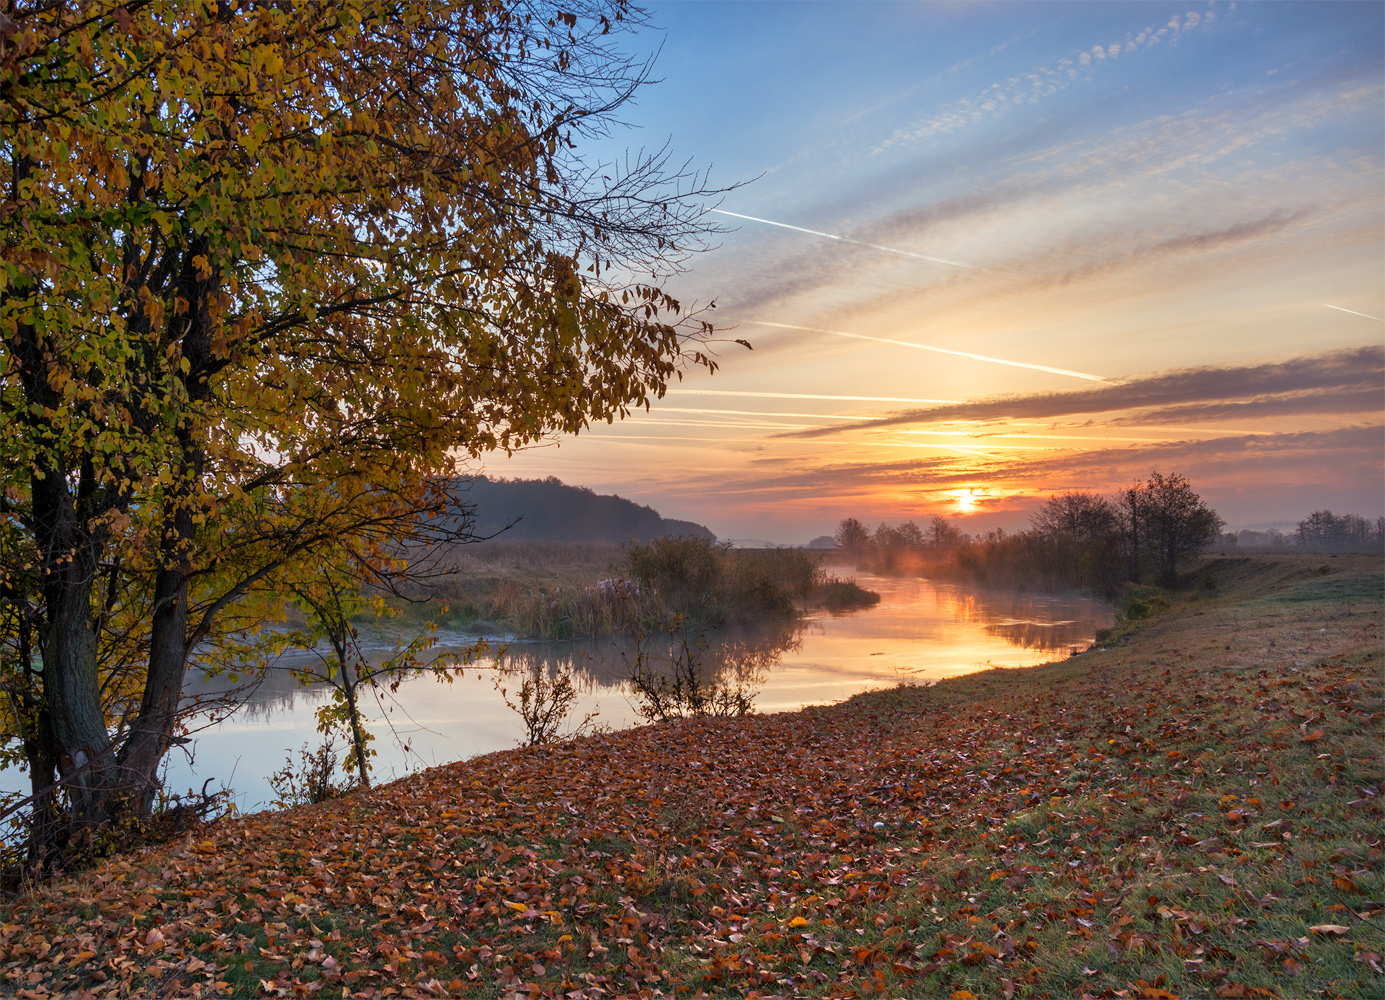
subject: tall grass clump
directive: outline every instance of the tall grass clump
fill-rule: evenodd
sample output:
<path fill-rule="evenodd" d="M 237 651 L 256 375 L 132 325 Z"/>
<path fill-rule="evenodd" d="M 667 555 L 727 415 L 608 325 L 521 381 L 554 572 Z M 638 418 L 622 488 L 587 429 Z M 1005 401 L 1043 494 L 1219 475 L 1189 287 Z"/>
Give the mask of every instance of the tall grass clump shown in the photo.
<path fill-rule="evenodd" d="M 677 615 L 697 627 L 792 618 L 797 614 L 797 601 L 810 597 L 821 581 L 822 572 L 815 559 L 800 550 L 736 550 L 700 537 L 660 538 L 646 544 L 632 544 L 627 551 L 626 565 L 646 608 L 661 622 Z"/>
<path fill-rule="evenodd" d="M 529 638 L 563 639 L 659 633 L 676 616 L 692 630 L 793 620 L 802 604 L 831 598 L 830 585 L 839 582 L 825 576 L 816 555 L 797 549 L 740 550 L 701 537 L 669 537 L 624 546 L 492 541 L 460 547 L 448 558 L 436 560 L 444 573 L 411 597 L 420 602 L 401 608 L 402 618 L 424 617 L 445 627 L 494 629 Z M 839 608 L 864 606 L 869 600 L 843 602 Z"/>

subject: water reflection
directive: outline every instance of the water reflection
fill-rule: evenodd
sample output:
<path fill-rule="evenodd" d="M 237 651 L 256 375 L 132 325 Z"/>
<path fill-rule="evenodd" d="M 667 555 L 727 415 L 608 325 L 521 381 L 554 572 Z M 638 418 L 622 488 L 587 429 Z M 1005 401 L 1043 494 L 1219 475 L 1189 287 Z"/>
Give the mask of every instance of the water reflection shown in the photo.
<path fill-rule="evenodd" d="M 644 657 L 653 668 L 668 674 L 685 651 L 684 645 L 692 649 L 701 674 L 706 681 L 732 683 L 764 679 L 785 654 L 801 647 L 804 622 L 780 623 L 756 629 L 718 630 L 655 634 L 638 639 L 625 637 L 576 641 L 509 641 L 489 665 L 505 674 L 530 675 L 537 669 L 546 669 L 552 677 L 564 672 L 571 674 L 581 690 L 590 692 L 602 687 L 622 686 L 630 677 L 638 658 Z"/>
<path fill-rule="evenodd" d="M 1024 666 L 1051 660 L 1090 642 L 1095 631 L 1112 622 L 1108 605 L 1080 598 L 969 592 L 919 579 L 883 578 L 857 574 L 858 582 L 883 596 L 879 605 L 849 615 L 816 614 L 791 626 L 706 636 L 698 661 L 708 679 L 753 687 L 756 711 L 769 712 L 839 701 L 861 692 L 907 682 L 930 681 L 989 667 Z M 596 711 L 598 724 L 618 728 L 641 721 L 627 681 L 638 649 L 629 639 L 556 642 L 507 642 L 501 656 L 490 655 L 450 675 L 450 684 L 423 675 L 366 700 L 367 724 L 376 737 L 376 774 L 381 781 L 424 767 L 518 745 L 524 735 L 524 723 L 506 704 L 501 687 L 514 691 L 513 680 L 538 669 L 550 678 L 567 671 L 577 691 L 572 720 Z M 236 715 L 195 735 L 192 757 L 174 755 L 169 762 L 167 785 L 176 792 L 215 776 L 237 790 L 241 809 L 262 808 L 269 798 L 267 776 L 283 766 L 286 756 L 306 742 L 317 744 L 315 710 L 328 695 L 323 688 L 299 687 L 285 670 L 272 670 Z M 442 637 L 436 652 L 451 656 L 471 647 L 478 637 L 456 632 Z M 646 645 L 651 663 L 667 670 L 675 658 L 665 636 Z M 370 641 L 370 656 L 383 659 L 398 636 L 383 632 Z M 187 693 L 207 695 L 216 685 L 190 679 Z M 23 777 L 4 773 L 5 783 L 19 785 Z"/>

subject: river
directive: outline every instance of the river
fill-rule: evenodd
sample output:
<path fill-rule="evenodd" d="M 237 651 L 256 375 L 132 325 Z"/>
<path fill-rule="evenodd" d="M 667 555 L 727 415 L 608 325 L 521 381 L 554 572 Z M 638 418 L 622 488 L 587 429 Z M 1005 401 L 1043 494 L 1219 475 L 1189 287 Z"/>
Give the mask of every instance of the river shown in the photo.
<path fill-rule="evenodd" d="M 859 584 L 882 595 L 880 604 L 847 614 L 813 613 L 794 628 L 707 638 L 704 661 L 714 664 L 723 678 L 740 678 L 754 692 L 756 712 L 774 712 L 842 701 L 858 693 L 905 683 L 924 683 L 991 667 L 1022 667 L 1057 659 L 1089 644 L 1096 630 L 1111 624 L 1112 610 L 1105 603 L 1081 597 L 973 592 L 921 579 L 856 575 Z M 384 781 L 418 769 L 518 745 L 525 731 L 521 717 L 506 705 L 502 690 L 515 702 L 521 670 L 569 671 L 579 693 L 570 717 L 575 722 L 593 712 L 595 724 L 619 728 L 640 722 L 627 681 L 634 650 L 631 643 L 606 640 L 539 642 L 511 640 L 498 667 L 493 656 L 485 657 L 449 683 L 424 675 L 404 681 L 395 693 L 367 697 L 366 709 L 377 755 L 373 760 L 375 780 Z M 319 745 L 315 711 L 326 699 L 325 689 L 299 689 L 282 673 L 261 686 L 237 714 L 194 735 L 192 743 L 170 756 L 166 786 L 172 791 L 198 787 L 209 777 L 234 789 L 237 806 L 244 812 L 266 807 L 272 797 L 268 779 L 306 744 Z M 441 633 L 435 652 L 448 653 L 473 643 L 473 636 Z"/>
<path fill-rule="evenodd" d="M 918 578 L 881 577 L 856 573 L 858 583 L 881 594 L 880 604 L 840 616 L 819 610 L 791 627 L 707 637 L 700 659 L 720 678 L 753 693 L 756 712 L 776 712 L 841 701 L 861 692 L 908 683 L 925 683 L 992 667 L 1023 667 L 1061 658 L 1090 643 L 1096 630 L 1112 623 L 1108 604 L 1083 597 L 975 592 Z M 374 780 L 383 781 L 431 766 L 519 745 L 526 728 L 504 699 L 515 701 L 521 673 L 537 669 L 549 677 L 566 670 L 578 692 L 570 717 L 576 723 L 592 712 L 596 725 L 620 728 L 641 722 L 627 681 L 636 651 L 630 641 L 594 640 L 543 642 L 510 640 L 500 658 L 487 655 L 446 683 L 426 674 L 404 680 L 395 691 L 366 696 L 365 711 L 374 741 Z M 233 715 L 192 733 L 190 742 L 169 754 L 165 786 L 172 793 L 204 786 L 232 788 L 237 808 L 244 813 L 268 807 L 273 797 L 269 778 L 306 745 L 317 746 L 316 709 L 327 700 L 326 688 L 299 688 L 284 670 L 275 670 Z M 448 654 L 473 644 L 475 636 L 441 632 L 435 653 Z M 0 772 L 0 790 L 26 788 L 28 778 L 18 771 Z M 385 656 L 391 636 L 363 636 L 367 652 Z M 652 661 L 659 666 L 658 643 L 651 643 Z M 207 691 L 207 684 L 192 682 L 189 691 Z"/>

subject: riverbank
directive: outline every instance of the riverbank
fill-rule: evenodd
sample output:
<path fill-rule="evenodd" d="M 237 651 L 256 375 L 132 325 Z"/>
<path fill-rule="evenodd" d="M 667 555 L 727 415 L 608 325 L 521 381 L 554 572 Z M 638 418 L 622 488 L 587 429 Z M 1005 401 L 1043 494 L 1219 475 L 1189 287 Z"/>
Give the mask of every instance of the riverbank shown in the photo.
<path fill-rule="evenodd" d="M 220 823 L 164 847 L 122 857 L 6 904 L 0 934 L 3 990 L 21 995 L 222 995 L 367 994 L 393 987 L 406 996 L 822 995 L 827 996 L 1375 996 L 1381 988 L 1380 702 L 1382 603 L 1380 560 L 1346 558 L 1309 563 L 1249 557 L 1208 562 L 1220 588 L 1143 623 L 1108 647 L 1042 667 L 978 673 L 793 713 L 648 726 L 542 749 L 507 751 L 432 770 L 345 801 Z"/>

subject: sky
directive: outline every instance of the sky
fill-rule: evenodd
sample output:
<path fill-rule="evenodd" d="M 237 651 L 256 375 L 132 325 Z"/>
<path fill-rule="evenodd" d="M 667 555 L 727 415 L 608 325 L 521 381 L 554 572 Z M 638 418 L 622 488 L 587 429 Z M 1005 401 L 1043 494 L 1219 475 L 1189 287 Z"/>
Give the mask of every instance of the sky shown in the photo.
<path fill-rule="evenodd" d="M 1370 3 L 687 3 L 656 3 L 630 50 L 658 53 L 654 84 L 643 90 L 611 141 L 632 149 L 664 145 L 729 187 L 709 218 L 727 230 L 667 285 L 684 302 L 715 303 L 717 372 L 691 371 L 645 413 L 483 464 L 489 475 L 557 478 L 652 505 L 666 516 L 700 521 L 722 537 L 801 545 L 851 515 L 871 524 L 947 516 L 965 530 L 1018 529 L 1044 497 L 1066 490 L 1112 491 L 1152 472 L 1184 474 L 1232 527 L 1289 526 L 1315 509 L 1379 517 L 1385 500 L 1385 4 Z"/>

